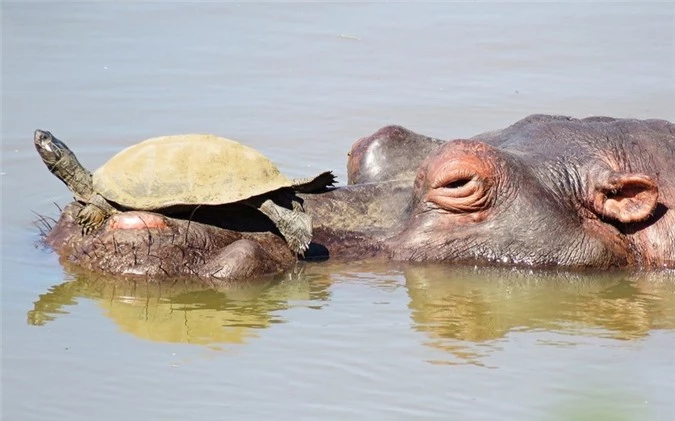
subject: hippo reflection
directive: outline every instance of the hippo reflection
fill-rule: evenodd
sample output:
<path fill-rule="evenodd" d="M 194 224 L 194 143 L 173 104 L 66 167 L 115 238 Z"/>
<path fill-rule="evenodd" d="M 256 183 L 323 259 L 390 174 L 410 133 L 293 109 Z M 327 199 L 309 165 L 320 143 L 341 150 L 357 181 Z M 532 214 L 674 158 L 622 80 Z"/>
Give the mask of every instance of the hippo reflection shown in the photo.
<path fill-rule="evenodd" d="M 578 120 L 569 117 L 533 115 L 505 129 L 482 134 L 470 139 L 444 142 L 419 135 L 399 127 L 387 127 L 357 142 L 351 149 L 348 164 L 350 185 L 318 194 L 297 194 L 304 209 L 312 218 L 315 232 L 305 259 L 377 259 L 404 261 L 434 261 L 538 267 L 626 267 L 675 268 L 675 170 L 675 124 L 662 120 L 638 120 L 595 117 Z M 273 225 L 243 209 L 229 208 L 232 217 L 224 218 L 221 212 L 205 206 L 184 219 L 140 212 L 114 214 L 100 230 L 84 237 L 74 218 L 81 204 L 69 205 L 45 239 L 64 259 L 92 270 L 120 274 L 145 274 L 156 277 L 194 275 L 229 280 L 286 270 L 295 260 Z M 165 222 L 141 229 L 124 229 L 119 217 L 147 219 L 160 218 Z M 241 238 L 249 240 L 246 247 L 230 253 L 226 247 Z"/>
<path fill-rule="evenodd" d="M 78 311 L 76 307 L 82 298 L 93 301 L 122 331 L 144 340 L 210 345 L 247 343 L 279 322 L 293 317 L 286 311 L 299 306 L 323 311 L 331 303 L 333 284 L 365 275 L 359 283 L 376 290 L 381 305 L 393 306 L 387 313 L 395 314 L 402 305 L 412 324 L 399 324 L 402 334 L 410 328 L 423 334 L 422 343 L 447 355 L 434 362 L 485 364 L 484 357 L 500 349 L 503 339 L 512 334 L 523 334 L 536 341 L 551 339 L 551 334 L 563 334 L 566 344 L 583 343 L 589 337 L 628 340 L 643 339 L 656 329 L 672 331 L 675 327 L 675 274 L 667 272 L 655 273 L 628 272 L 580 273 L 565 271 L 532 271 L 523 269 L 450 267 L 440 264 L 393 264 L 371 262 L 363 264 L 333 263 L 307 265 L 299 279 L 270 279 L 257 283 L 241 283 L 214 288 L 189 281 L 163 284 L 140 281 L 123 281 L 77 273 L 76 279 L 52 287 L 38 298 L 28 313 L 28 322 L 33 325 L 45 325 L 52 320 Z M 545 345 L 560 345 L 556 342 L 539 342 Z M 406 297 L 392 300 L 392 295 Z"/>
<path fill-rule="evenodd" d="M 495 342 L 513 333 L 535 332 L 534 337 L 543 332 L 554 332 L 566 335 L 563 340 L 569 345 L 577 342 L 579 337 L 598 337 L 625 340 L 642 339 L 655 329 L 675 330 L 675 275 L 667 272 L 655 273 L 578 273 L 570 272 L 515 270 L 499 268 L 449 268 L 441 265 L 426 265 L 421 267 L 410 267 L 405 270 L 406 288 L 410 298 L 410 309 L 414 328 L 428 336 L 427 345 L 451 354 L 463 362 L 482 364 L 482 357 L 501 347 L 501 343 Z M 556 346 L 560 343 L 542 343 Z"/>

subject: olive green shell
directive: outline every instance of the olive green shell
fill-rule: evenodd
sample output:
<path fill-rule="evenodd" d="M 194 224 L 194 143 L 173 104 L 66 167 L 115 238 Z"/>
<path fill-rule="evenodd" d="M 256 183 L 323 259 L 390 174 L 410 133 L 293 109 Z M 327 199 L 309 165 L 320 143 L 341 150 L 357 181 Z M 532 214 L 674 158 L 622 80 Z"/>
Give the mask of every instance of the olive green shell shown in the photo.
<path fill-rule="evenodd" d="M 293 181 L 285 177 L 270 160 L 255 150 L 235 141 L 211 135 L 188 134 L 152 138 L 134 145 L 118 153 L 93 174 L 94 190 L 106 198 L 128 208 L 142 210 L 151 210 L 180 205 L 216 205 L 236 202 L 282 188 L 293 186 Z"/>

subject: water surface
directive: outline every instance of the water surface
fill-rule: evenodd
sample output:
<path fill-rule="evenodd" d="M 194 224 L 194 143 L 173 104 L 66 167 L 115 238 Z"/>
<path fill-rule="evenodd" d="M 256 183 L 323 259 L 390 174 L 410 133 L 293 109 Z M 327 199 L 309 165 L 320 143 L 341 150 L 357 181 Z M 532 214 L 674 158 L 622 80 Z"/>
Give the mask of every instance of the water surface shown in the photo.
<path fill-rule="evenodd" d="M 387 124 L 400 124 L 418 132 L 444 138 L 464 137 L 508 125 L 532 113 L 675 119 L 675 8 L 669 3 L 590 4 L 480 3 L 422 4 L 338 3 L 48 2 L 3 2 L 2 8 L 2 418 L 8 420 L 286 419 L 669 420 L 675 409 L 675 276 L 671 273 L 573 273 L 394 264 L 306 264 L 275 280 L 254 281 L 236 288 L 207 291 L 181 281 L 171 285 L 116 282 L 62 266 L 55 255 L 39 246 L 34 212 L 55 217 L 71 195 L 44 167 L 31 143 L 34 128 L 50 130 L 69 144 L 91 170 L 122 148 L 151 136 L 187 132 L 209 132 L 240 140 L 262 151 L 293 178 L 332 168 L 345 183 L 346 152 L 355 140 Z"/>

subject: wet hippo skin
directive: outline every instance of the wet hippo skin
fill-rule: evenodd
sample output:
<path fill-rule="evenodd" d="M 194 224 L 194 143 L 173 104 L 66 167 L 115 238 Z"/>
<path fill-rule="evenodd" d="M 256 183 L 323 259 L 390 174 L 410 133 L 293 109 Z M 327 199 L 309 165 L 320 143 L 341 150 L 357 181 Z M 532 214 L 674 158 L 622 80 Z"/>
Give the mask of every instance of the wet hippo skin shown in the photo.
<path fill-rule="evenodd" d="M 389 126 L 357 141 L 350 151 L 348 163 L 349 185 L 318 194 L 299 194 L 305 210 L 313 219 L 313 239 L 304 259 L 378 259 L 575 268 L 675 268 L 675 170 L 675 125 L 665 120 L 640 120 L 597 117 L 578 119 L 561 116 L 532 115 L 507 128 L 464 139 L 444 141 L 419 135 L 398 126 Z M 284 271 L 297 260 L 271 224 L 242 210 L 225 216 L 204 208 L 190 220 L 136 211 L 128 221 L 111 218 L 100 230 L 84 237 L 73 216 L 78 204 L 70 204 L 44 239 L 63 259 L 91 270 L 109 273 L 158 277 L 194 276 L 228 281 Z M 151 214 L 152 226 L 133 225 L 134 218 Z"/>

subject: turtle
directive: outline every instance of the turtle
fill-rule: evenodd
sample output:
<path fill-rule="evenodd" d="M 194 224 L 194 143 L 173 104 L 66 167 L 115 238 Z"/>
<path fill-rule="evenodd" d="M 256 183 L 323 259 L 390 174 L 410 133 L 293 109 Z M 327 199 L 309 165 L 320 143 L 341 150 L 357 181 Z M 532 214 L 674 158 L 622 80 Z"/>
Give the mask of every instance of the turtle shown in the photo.
<path fill-rule="evenodd" d="M 311 217 L 305 213 L 297 199 L 293 200 L 292 210 L 274 203 L 275 192 L 289 189 L 293 192 L 311 193 L 325 190 L 334 185 L 335 177 L 331 171 L 324 172 L 313 178 L 294 180 L 286 178 L 273 163 L 258 151 L 236 141 L 209 134 L 189 134 L 154 137 L 131 146 L 117 153 L 92 174 L 79 161 L 67 145 L 48 131 L 38 129 L 34 133 L 34 144 L 40 156 L 50 171 L 68 186 L 77 200 L 84 205 L 77 215 L 78 222 L 83 228 L 83 234 L 88 234 L 100 227 L 111 214 L 126 210 L 138 210 L 165 213 L 179 209 L 194 209 L 203 205 L 222 205 L 241 203 L 257 209 L 273 222 L 294 252 L 301 254 L 307 249 L 312 237 Z"/>

